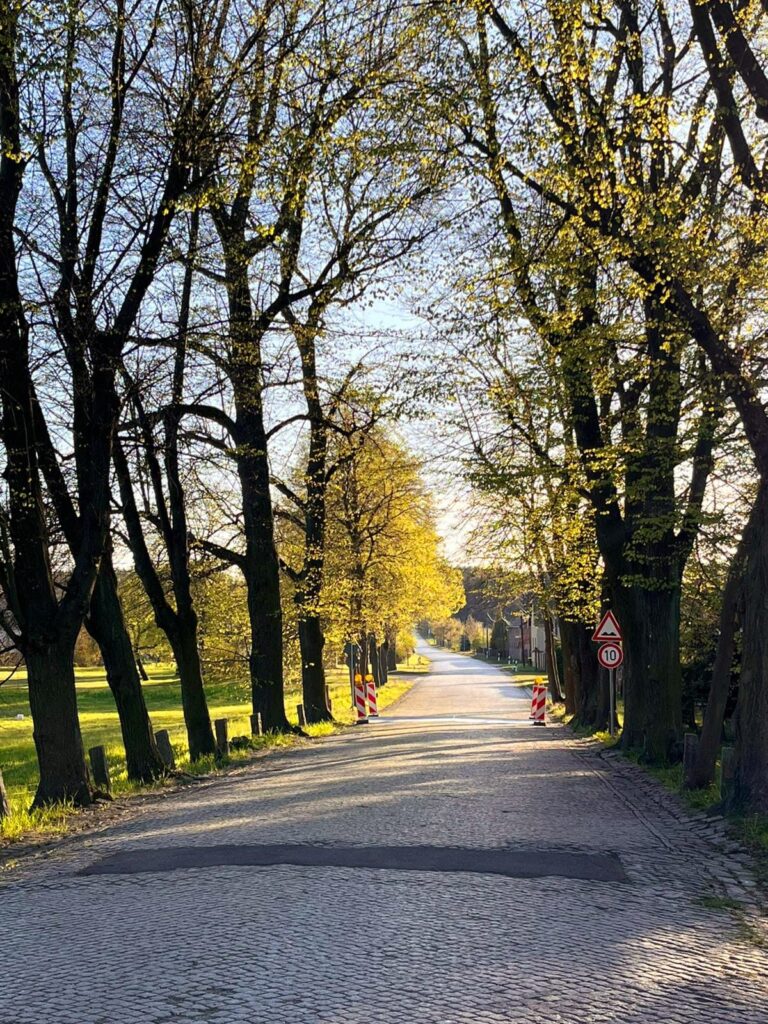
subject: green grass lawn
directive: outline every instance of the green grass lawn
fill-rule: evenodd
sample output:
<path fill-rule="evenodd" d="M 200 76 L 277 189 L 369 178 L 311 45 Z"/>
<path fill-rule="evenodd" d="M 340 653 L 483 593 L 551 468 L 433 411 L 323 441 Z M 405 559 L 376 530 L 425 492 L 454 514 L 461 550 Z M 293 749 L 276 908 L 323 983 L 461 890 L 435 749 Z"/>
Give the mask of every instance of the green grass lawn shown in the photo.
<path fill-rule="evenodd" d="M 37 769 L 25 674 L 19 673 L 0 687 L 0 764 L 11 806 L 11 815 L 0 827 L 0 837 L 15 839 L 32 829 L 61 830 L 66 827 L 67 809 L 58 808 L 29 814 L 28 810 L 37 784 Z M 101 745 L 106 747 L 114 793 L 122 794 L 138 789 L 127 778 L 117 712 L 102 669 L 78 669 L 77 674 L 78 703 L 84 748 Z M 172 666 L 155 666 L 148 669 L 150 679 L 143 687 L 154 730 L 168 729 L 174 747 L 179 769 L 203 772 L 215 769 L 211 758 L 190 766 L 181 704 L 180 687 Z M 228 718 L 230 737 L 250 735 L 250 689 L 247 681 L 207 682 L 206 691 L 211 718 Z M 411 689 L 414 673 L 428 670 L 429 660 L 415 654 L 379 693 L 379 708 L 385 708 Z M 327 672 L 334 716 L 338 725 L 352 724 L 354 717 L 346 668 L 338 668 Z M 297 704 L 301 702 L 300 686 L 294 685 L 286 689 L 286 708 L 289 720 L 297 724 Z M 296 743 L 295 737 L 270 735 L 254 741 L 255 748 Z M 325 723 L 308 727 L 306 731 L 313 737 L 335 732 L 337 725 Z M 230 763 L 244 762 L 252 755 L 247 751 L 233 753 Z"/>

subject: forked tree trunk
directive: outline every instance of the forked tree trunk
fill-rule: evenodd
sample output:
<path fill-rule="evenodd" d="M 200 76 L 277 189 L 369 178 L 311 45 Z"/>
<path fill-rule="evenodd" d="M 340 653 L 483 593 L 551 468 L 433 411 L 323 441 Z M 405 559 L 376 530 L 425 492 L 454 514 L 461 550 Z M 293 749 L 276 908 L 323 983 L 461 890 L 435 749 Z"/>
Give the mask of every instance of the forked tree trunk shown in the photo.
<path fill-rule="evenodd" d="M 298 627 L 302 669 L 302 693 L 305 713 L 308 723 L 314 723 L 334 720 L 328 705 L 323 658 L 325 640 L 319 615 L 300 613 Z"/>
<path fill-rule="evenodd" d="M 86 764 L 77 710 L 74 667 L 74 639 L 67 641 L 30 643 L 25 652 L 30 705 L 34 726 L 33 736 L 38 758 L 40 776 L 32 807 L 67 801 L 83 806 L 90 804 L 92 798 L 90 781 Z"/>
<path fill-rule="evenodd" d="M 116 704 L 126 756 L 128 778 L 135 781 L 150 782 L 164 774 L 165 768 L 156 745 L 139 677 L 138 667 L 126 628 L 111 559 L 107 554 L 102 560 L 91 600 L 90 613 L 85 626 L 99 646 L 109 685 Z"/>

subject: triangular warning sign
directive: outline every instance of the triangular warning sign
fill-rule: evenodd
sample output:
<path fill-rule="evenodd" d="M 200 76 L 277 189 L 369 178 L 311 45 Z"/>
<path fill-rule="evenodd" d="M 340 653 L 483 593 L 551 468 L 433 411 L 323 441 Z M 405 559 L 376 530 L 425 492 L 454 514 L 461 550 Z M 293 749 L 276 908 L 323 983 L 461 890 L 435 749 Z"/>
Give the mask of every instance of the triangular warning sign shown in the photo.
<path fill-rule="evenodd" d="M 592 637 L 593 642 L 621 641 L 622 637 L 621 630 L 614 614 L 610 609 L 604 615 Z"/>

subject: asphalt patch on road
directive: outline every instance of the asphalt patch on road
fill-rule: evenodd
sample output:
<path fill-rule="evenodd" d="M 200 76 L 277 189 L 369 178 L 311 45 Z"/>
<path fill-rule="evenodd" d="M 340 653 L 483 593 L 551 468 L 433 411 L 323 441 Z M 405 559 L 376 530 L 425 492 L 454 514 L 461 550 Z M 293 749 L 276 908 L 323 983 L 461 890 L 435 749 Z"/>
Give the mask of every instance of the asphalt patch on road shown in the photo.
<path fill-rule="evenodd" d="M 548 850 L 473 849 L 429 846 L 386 846 L 354 847 L 289 844 L 269 845 L 253 844 L 131 849 L 107 856 L 79 872 L 83 876 L 170 872 L 181 870 L 235 866 L 258 867 L 281 865 L 443 872 L 463 872 L 500 875 L 517 878 L 559 877 L 591 881 L 624 882 L 628 880 L 618 856 L 611 854 Z"/>

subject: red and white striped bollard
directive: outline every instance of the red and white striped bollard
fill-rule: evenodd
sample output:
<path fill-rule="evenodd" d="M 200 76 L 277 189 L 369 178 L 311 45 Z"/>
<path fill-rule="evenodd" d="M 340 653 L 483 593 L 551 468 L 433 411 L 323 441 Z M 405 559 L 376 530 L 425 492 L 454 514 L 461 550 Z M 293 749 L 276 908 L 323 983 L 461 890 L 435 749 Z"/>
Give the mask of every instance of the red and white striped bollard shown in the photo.
<path fill-rule="evenodd" d="M 368 714 L 369 717 L 378 717 L 377 700 L 377 695 L 375 679 L 372 674 L 367 674 L 365 678 L 367 696 Z"/>
<path fill-rule="evenodd" d="M 357 673 L 354 677 L 354 686 L 355 708 L 357 716 L 355 724 L 368 724 L 368 719 L 366 699 L 366 690 L 365 683 L 361 674 Z"/>
<path fill-rule="evenodd" d="M 547 687 L 546 683 L 541 683 L 534 689 L 534 695 L 532 712 L 534 721 L 533 726 L 546 726 L 545 714 L 546 706 Z"/>
<path fill-rule="evenodd" d="M 537 696 L 540 689 L 540 683 L 534 682 L 532 689 L 532 698 L 529 719 L 532 720 L 535 718 L 535 711 L 537 700 Z"/>

